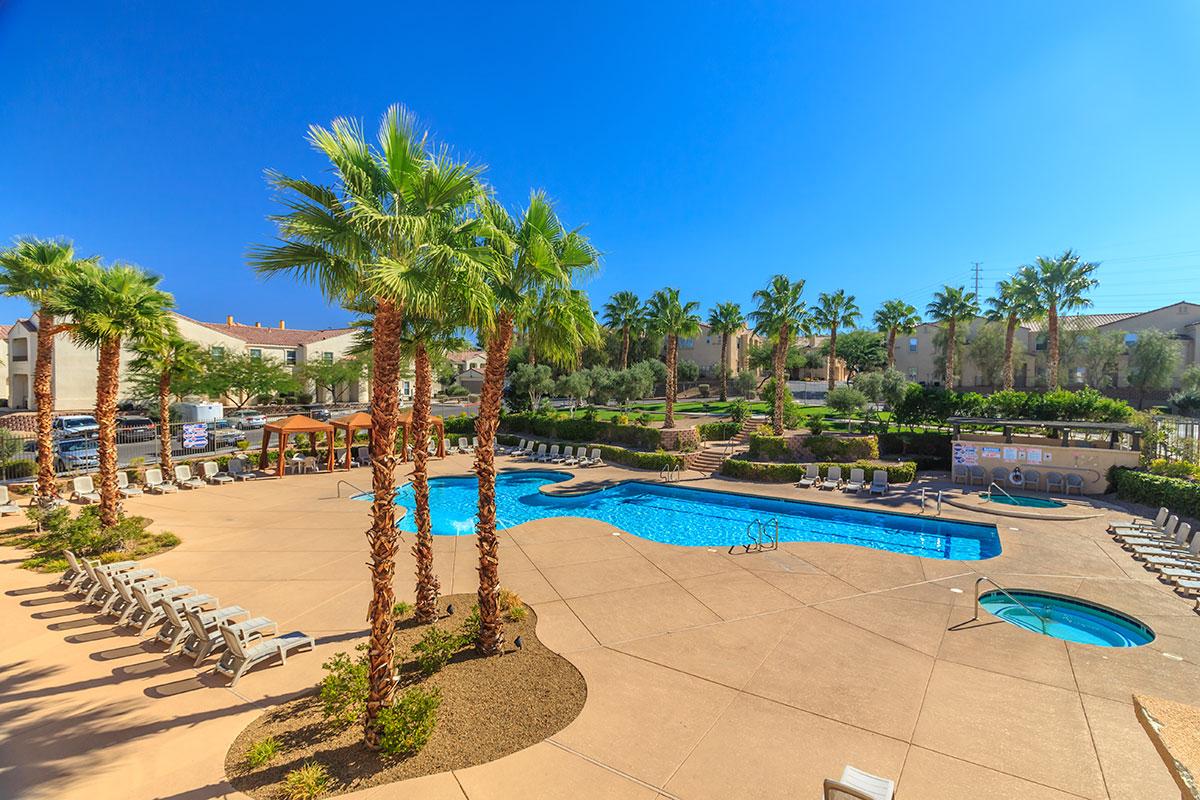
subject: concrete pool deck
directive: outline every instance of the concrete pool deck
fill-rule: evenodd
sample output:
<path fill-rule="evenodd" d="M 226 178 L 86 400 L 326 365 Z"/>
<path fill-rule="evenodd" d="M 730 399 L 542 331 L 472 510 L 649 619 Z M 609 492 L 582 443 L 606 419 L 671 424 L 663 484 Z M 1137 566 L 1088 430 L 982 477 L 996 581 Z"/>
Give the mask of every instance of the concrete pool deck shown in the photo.
<path fill-rule="evenodd" d="M 350 797 L 490 800 L 494 798 L 817 798 L 824 777 L 837 777 L 846 763 L 897 780 L 899 798 L 1177 798 L 1179 790 L 1138 723 L 1131 697 L 1135 693 L 1200 704 L 1200 616 L 1123 552 L 1103 531 L 1108 519 L 1128 516 L 1108 509 L 1100 519 L 1061 522 L 994 517 L 944 506 L 944 517 L 998 524 L 1004 553 L 983 562 L 930 560 L 853 546 L 783 542 L 778 551 L 743 555 L 650 542 L 591 520 L 546 518 L 502 532 L 501 581 L 536 608 L 541 639 L 575 663 L 588 682 L 588 699 L 578 720 L 538 745 L 489 764 L 368 790 Z M 206 668 L 161 658 L 157 647 L 102 623 L 48 586 L 48 577 L 17 569 L 21 553 L 2 549 L 0 614 L 0 798 L 168 798 L 175 800 L 242 797 L 223 781 L 223 757 L 236 734 L 266 707 L 311 688 L 321 675 L 320 662 L 362 639 L 369 588 L 364 535 L 370 506 L 336 497 L 339 479 L 367 487 L 367 469 L 224 486 L 132 500 L 128 509 L 183 537 L 182 546 L 149 562 L 165 574 L 318 638 L 317 651 L 247 675 L 232 692 Z M 1159 634 L 1147 647 L 1119 650 L 1064 643 L 987 618 L 970 626 L 974 580 L 983 573 L 1010 587 L 1047 589 L 1083 597 L 1135 615 Z M 698 477 L 683 485 L 916 512 L 916 485 L 882 499 Z M 444 593 L 474 591 L 476 554 L 472 537 L 437 537 L 435 561 Z M 577 470 L 574 484 L 656 479 L 653 473 L 608 467 Z M 411 599 L 410 534 L 398 568 L 397 594 Z M 469 457 L 431 461 L 433 474 L 465 474 Z M 527 468 L 501 458 L 502 467 Z"/>

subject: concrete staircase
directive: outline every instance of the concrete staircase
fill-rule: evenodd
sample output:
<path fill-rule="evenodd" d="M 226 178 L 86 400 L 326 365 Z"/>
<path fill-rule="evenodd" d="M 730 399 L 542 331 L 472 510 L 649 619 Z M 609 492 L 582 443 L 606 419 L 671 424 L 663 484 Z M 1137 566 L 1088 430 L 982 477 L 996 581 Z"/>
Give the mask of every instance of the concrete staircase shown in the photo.
<path fill-rule="evenodd" d="M 750 436 L 762 423 L 761 419 L 749 418 L 743 422 L 735 436 L 727 443 L 719 443 L 702 449 L 687 456 L 686 465 L 689 470 L 710 474 L 714 474 L 718 472 L 723 464 L 733 453 L 746 445 Z"/>

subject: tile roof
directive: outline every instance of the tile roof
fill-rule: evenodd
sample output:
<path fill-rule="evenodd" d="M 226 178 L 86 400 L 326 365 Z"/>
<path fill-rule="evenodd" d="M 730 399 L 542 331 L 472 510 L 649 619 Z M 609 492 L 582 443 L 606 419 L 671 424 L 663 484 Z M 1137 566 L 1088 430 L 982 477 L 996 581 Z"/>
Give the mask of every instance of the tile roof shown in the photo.
<path fill-rule="evenodd" d="M 1147 312 L 1136 312 L 1134 313 L 1099 314 L 1085 314 L 1060 317 L 1060 325 L 1063 329 L 1072 330 L 1089 330 L 1122 321 L 1142 314 Z M 1026 322 L 1025 327 L 1034 332 L 1040 332 L 1049 329 L 1046 319 Z"/>
<path fill-rule="evenodd" d="M 6 338 L 11 331 L 14 325 L 0 325 L 0 338 Z"/>
<path fill-rule="evenodd" d="M 464 351 L 451 351 L 446 354 L 446 359 L 451 362 L 456 363 L 472 360 L 486 359 L 486 352 L 482 350 L 468 350 Z"/>
<path fill-rule="evenodd" d="M 282 329 L 274 327 L 247 325 L 236 323 L 232 324 L 207 322 L 179 315 L 185 319 L 215 331 L 241 340 L 249 344 L 271 346 L 301 346 L 353 332 L 355 328 L 345 328 L 312 330 L 300 329 Z"/>

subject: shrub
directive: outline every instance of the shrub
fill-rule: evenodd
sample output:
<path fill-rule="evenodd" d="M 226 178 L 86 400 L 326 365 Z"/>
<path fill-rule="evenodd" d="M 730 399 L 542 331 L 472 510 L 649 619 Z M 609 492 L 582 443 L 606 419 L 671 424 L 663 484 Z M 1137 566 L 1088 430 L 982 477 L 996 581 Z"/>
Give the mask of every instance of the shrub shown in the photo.
<path fill-rule="evenodd" d="M 369 668 L 365 651 L 357 658 L 352 658 L 347 652 L 339 652 L 323 664 L 322 668 L 327 673 L 320 683 L 319 690 L 323 716 L 336 724 L 347 726 L 358 720 L 365 711 L 368 689 L 368 676 Z"/>
<path fill-rule="evenodd" d="M 1200 466 L 1184 461 L 1172 461 L 1165 459 L 1153 459 L 1147 467 L 1152 474 L 1181 479 L 1200 479 Z"/>
<path fill-rule="evenodd" d="M 853 387 L 847 386 L 845 387 L 838 387 L 828 391 L 826 398 L 826 404 L 834 411 L 840 414 L 846 415 L 862 411 L 866 406 L 868 399 L 863 392 Z"/>
<path fill-rule="evenodd" d="M 319 797 L 328 790 L 332 779 L 326 767 L 318 762 L 309 761 L 302 766 L 286 773 L 283 780 L 283 792 L 287 800 L 313 800 Z"/>
<path fill-rule="evenodd" d="M 701 441 L 724 440 L 730 439 L 737 434 L 740 427 L 738 422 L 731 421 L 725 422 L 703 423 L 697 426 L 696 430 Z"/>
<path fill-rule="evenodd" d="M 427 744 L 436 724 L 436 714 L 441 702 L 440 692 L 436 689 L 425 690 L 419 687 L 413 687 L 404 692 L 392 706 L 381 710 L 378 719 L 381 751 L 393 755 L 410 755 L 420 751 Z"/>
<path fill-rule="evenodd" d="M 817 460 L 824 461 L 841 462 L 865 459 L 875 459 L 879 457 L 879 446 L 878 437 L 874 435 L 859 436 L 808 435 L 803 441 L 804 446 Z"/>
<path fill-rule="evenodd" d="M 805 474 L 807 465 L 795 463 L 770 463 L 746 461 L 737 459 L 727 459 L 722 466 L 721 474 L 729 477 L 768 483 L 788 483 L 798 481 Z M 840 466 L 847 477 L 850 468 L 863 468 L 869 480 L 874 469 L 887 469 L 889 483 L 909 483 L 916 477 L 916 465 L 913 461 L 897 462 L 856 461 L 849 463 L 818 462 L 820 475 L 826 475 L 830 466 Z"/>
<path fill-rule="evenodd" d="M 794 461 L 794 456 L 785 437 L 765 434 L 757 431 L 749 436 L 749 454 L 752 459 L 771 461 Z"/>
<path fill-rule="evenodd" d="M 444 390 L 444 394 L 448 397 L 465 397 L 469 395 L 469 390 L 464 386 L 457 384 L 453 384 Z"/>
<path fill-rule="evenodd" d="M 601 422 L 589 417 L 561 418 L 556 414 L 522 412 L 502 415 L 500 426 L 505 433 L 521 433 L 576 442 L 600 442 L 623 445 L 651 451 L 661 446 L 661 434 L 658 429 L 637 425 L 630 425 L 628 415 L 619 415 L 616 422 Z"/>
<path fill-rule="evenodd" d="M 413 610 L 413 605 L 405 601 L 399 601 L 394 604 L 392 609 L 394 617 L 401 617 L 405 616 Z"/>
<path fill-rule="evenodd" d="M 5 479 L 15 479 L 31 477 L 36 473 L 36 462 L 31 459 L 13 459 L 4 462 L 0 468 Z"/>
<path fill-rule="evenodd" d="M 731 421 L 739 425 L 751 416 L 751 408 L 749 403 L 745 398 L 740 398 L 729 402 L 728 411 Z"/>
<path fill-rule="evenodd" d="M 1113 473 L 1117 496 L 1121 499 L 1149 506 L 1165 506 L 1184 516 L 1200 517 L 1200 484 L 1192 481 L 1127 469 L 1117 468 Z"/>
<path fill-rule="evenodd" d="M 591 445 L 595 448 L 599 449 L 605 461 L 638 469 L 658 471 L 664 468 L 679 468 L 683 466 L 683 460 L 682 456 L 661 451 L 652 452 L 643 452 L 607 445 Z"/>
<path fill-rule="evenodd" d="M 697 386 L 698 395 L 702 398 L 707 398 L 711 396 L 711 385 L 709 384 L 702 383 Z"/>
<path fill-rule="evenodd" d="M 248 767 L 256 769 L 269 763 L 277 756 L 281 748 L 279 740 L 274 737 L 267 738 L 254 742 L 247 751 L 245 757 L 245 762 Z"/>
<path fill-rule="evenodd" d="M 814 415 L 808 419 L 808 429 L 812 435 L 819 435 L 825 430 L 826 426 L 824 415 Z"/>
<path fill-rule="evenodd" d="M 463 644 L 463 638 L 440 628 L 435 625 L 430 625 L 425 631 L 420 641 L 412 646 L 412 652 L 416 654 L 416 664 L 424 675 L 429 676 L 441 670 L 449 661 L 454 654 Z M 473 613 L 477 618 L 478 614 L 477 609 Z"/>

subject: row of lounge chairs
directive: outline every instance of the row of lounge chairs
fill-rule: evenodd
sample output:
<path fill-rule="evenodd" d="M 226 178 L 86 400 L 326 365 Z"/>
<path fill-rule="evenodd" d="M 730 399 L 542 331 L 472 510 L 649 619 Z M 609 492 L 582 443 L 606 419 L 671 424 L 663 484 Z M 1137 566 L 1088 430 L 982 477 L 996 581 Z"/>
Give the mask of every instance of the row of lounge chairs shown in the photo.
<path fill-rule="evenodd" d="M 1042 491 L 1043 476 L 1038 470 L 1028 469 L 1020 471 L 1021 479 L 1019 483 L 1012 480 L 1013 470 L 1002 467 L 994 467 L 990 473 L 979 465 L 960 465 L 954 465 L 952 472 L 953 483 L 961 483 L 967 486 L 986 486 L 990 483 L 1009 488 Z M 1082 496 L 1084 484 L 1082 477 L 1076 473 L 1046 472 L 1045 477 L 1045 491 L 1049 493 L 1058 492 L 1068 495 L 1073 491 Z"/>
<path fill-rule="evenodd" d="M 865 479 L 865 470 L 861 468 L 851 468 L 849 480 L 843 480 L 841 466 L 830 466 L 824 479 L 820 476 L 818 464 L 807 465 L 805 476 L 796 485 L 800 488 L 810 488 L 815 487 L 821 490 L 840 490 L 857 493 L 869 488 L 870 494 L 886 494 L 889 488 L 887 473 L 885 469 L 873 469 L 872 480 L 868 485 Z"/>
<path fill-rule="evenodd" d="M 567 446 L 563 448 L 557 444 L 550 445 L 529 440 L 522 439 L 516 447 L 509 449 L 500 448 L 498 452 L 514 458 L 523 458 L 537 462 L 586 467 L 605 465 L 599 448 L 593 448 L 590 455 L 587 454 L 587 448 L 583 446 Z"/>
<path fill-rule="evenodd" d="M 1147 569 L 1157 573 L 1160 580 L 1172 584 L 1182 593 L 1193 596 L 1200 595 L 1200 537 L 1190 524 L 1181 521 L 1179 516 L 1162 507 L 1153 519 L 1134 518 L 1122 523 L 1111 524 L 1108 530 L 1117 542 Z M 1200 610 L 1200 599 L 1196 607 Z"/>
<path fill-rule="evenodd" d="M 209 485 L 218 485 L 256 478 L 264 474 L 250 469 L 241 458 L 231 458 L 225 471 L 221 471 L 216 461 L 203 462 L 199 466 L 199 474 L 194 474 L 190 465 L 182 464 L 174 467 L 174 481 L 165 480 L 161 468 L 146 469 L 143 487 L 129 485 L 127 471 L 119 469 L 117 476 L 119 493 L 126 498 L 151 493 L 163 494 L 185 489 L 197 489 Z M 87 475 L 73 478 L 71 499 L 84 503 L 99 502 L 100 498 L 93 476 Z"/>
<path fill-rule="evenodd" d="M 80 597 L 101 616 L 114 618 L 116 626 L 136 629 L 138 636 L 146 636 L 154 626 L 160 626 L 154 639 L 165 646 L 165 659 L 178 653 L 198 666 L 211 655 L 222 653 L 214 671 L 229 678 L 232 688 L 252 666 L 277 659 L 282 665 L 292 653 L 315 648 L 315 640 L 299 631 L 278 635 L 278 624 L 266 617 L 253 615 L 240 605 L 221 606 L 218 598 L 177 582 L 133 560 L 105 564 L 78 556 L 72 550 L 64 550 L 69 567 L 58 581 L 67 594 Z"/>

